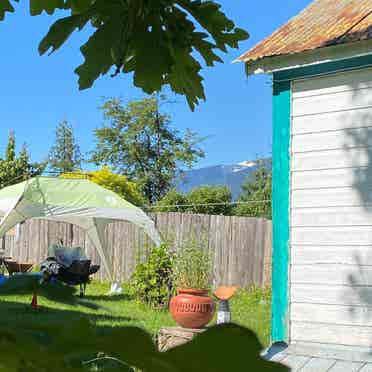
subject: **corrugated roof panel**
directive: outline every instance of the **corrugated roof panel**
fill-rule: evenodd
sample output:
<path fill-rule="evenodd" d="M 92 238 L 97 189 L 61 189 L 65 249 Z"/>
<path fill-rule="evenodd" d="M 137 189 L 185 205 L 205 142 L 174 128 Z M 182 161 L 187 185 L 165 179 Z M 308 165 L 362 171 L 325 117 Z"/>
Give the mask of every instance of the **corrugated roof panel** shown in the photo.
<path fill-rule="evenodd" d="M 345 43 L 364 40 L 372 38 L 372 0 L 316 0 L 299 14 L 277 30 L 270 36 L 237 59 L 240 61 L 248 62 L 272 56 L 299 53 L 313 49 Z"/>

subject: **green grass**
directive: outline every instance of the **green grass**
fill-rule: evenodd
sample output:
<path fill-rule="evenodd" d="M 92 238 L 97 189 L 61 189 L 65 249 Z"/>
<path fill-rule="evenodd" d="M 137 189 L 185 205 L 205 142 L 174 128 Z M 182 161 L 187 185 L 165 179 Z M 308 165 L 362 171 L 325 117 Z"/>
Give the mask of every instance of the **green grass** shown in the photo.
<path fill-rule="evenodd" d="M 95 282 L 88 286 L 86 294 L 87 306 L 62 304 L 48 300 L 42 297 L 37 298 L 41 309 L 35 311 L 30 307 L 31 295 L 3 296 L 0 300 L 0 325 L 12 325 L 16 327 L 26 327 L 32 324 L 34 328 L 38 324 L 62 325 L 85 316 L 99 328 L 133 326 L 140 327 L 155 335 L 161 327 L 176 326 L 168 311 L 155 310 L 144 304 L 129 298 L 125 295 L 115 296 L 106 296 L 109 285 Z M 232 301 L 231 305 L 233 321 L 249 328 L 256 332 L 260 340 L 264 345 L 268 345 L 269 339 L 270 317 L 270 292 L 252 288 L 249 292 L 241 290 Z"/>

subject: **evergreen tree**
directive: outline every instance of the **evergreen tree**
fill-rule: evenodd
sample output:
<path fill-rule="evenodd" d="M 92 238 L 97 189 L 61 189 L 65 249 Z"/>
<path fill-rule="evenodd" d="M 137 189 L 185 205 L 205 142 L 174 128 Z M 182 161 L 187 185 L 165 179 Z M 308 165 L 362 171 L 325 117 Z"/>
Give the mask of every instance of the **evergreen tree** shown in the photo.
<path fill-rule="evenodd" d="M 82 158 L 79 145 L 76 142 L 72 126 L 65 120 L 57 126 L 55 134 L 56 134 L 55 143 L 51 148 L 49 154 L 49 164 L 50 170 L 60 173 L 72 172 L 81 169 Z"/>
<path fill-rule="evenodd" d="M 272 218 L 272 181 L 271 162 L 268 166 L 267 162 L 262 161 L 253 175 L 253 179 L 248 179 L 242 186 L 242 193 L 237 201 L 244 203 L 238 205 L 235 209 L 234 214 L 241 216 L 258 217 L 262 217 L 270 219 Z"/>
<path fill-rule="evenodd" d="M 9 137 L 8 142 L 6 149 L 5 159 L 8 161 L 14 161 L 16 157 L 16 147 L 14 130 L 13 132 L 12 129 L 9 133 Z"/>
<path fill-rule="evenodd" d="M 29 153 L 25 144 L 23 146 L 21 151 L 17 158 L 16 151 L 16 141 L 15 136 L 12 130 L 9 135 L 8 143 L 6 147 L 5 158 L 0 158 L 0 188 L 6 187 L 23 181 L 35 176 L 40 175 L 44 171 L 46 164 L 44 163 L 37 163 L 31 162 Z"/>

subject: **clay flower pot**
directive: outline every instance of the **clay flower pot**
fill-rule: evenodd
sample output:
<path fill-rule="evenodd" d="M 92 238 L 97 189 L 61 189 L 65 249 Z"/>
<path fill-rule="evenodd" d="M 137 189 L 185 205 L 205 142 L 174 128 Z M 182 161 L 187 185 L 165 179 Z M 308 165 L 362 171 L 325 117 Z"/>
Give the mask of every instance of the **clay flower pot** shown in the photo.
<path fill-rule="evenodd" d="M 208 324 L 212 320 L 215 309 L 214 301 L 208 295 L 208 290 L 190 289 L 178 289 L 178 295 L 172 298 L 170 302 L 170 312 L 174 320 L 182 327 L 194 329 L 202 328 Z"/>

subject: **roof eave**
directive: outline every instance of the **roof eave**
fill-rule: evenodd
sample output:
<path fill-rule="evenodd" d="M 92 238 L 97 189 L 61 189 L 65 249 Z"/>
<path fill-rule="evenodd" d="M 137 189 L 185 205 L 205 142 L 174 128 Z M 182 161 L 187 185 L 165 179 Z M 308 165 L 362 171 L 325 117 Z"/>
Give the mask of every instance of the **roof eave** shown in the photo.
<path fill-rule="evenodd" d="M 372 54 L 372 39 L 327 47 L 324 47 L 298 53 L 265 57 L 255 60 L 246 60 L 241 62 L 245 62 L 247 75 L 260 74 L 268 74 L 280 71 L 301 67 L 309 66 L 321 63 L 331 62 L 341 60 L 368 55 Z"/>

